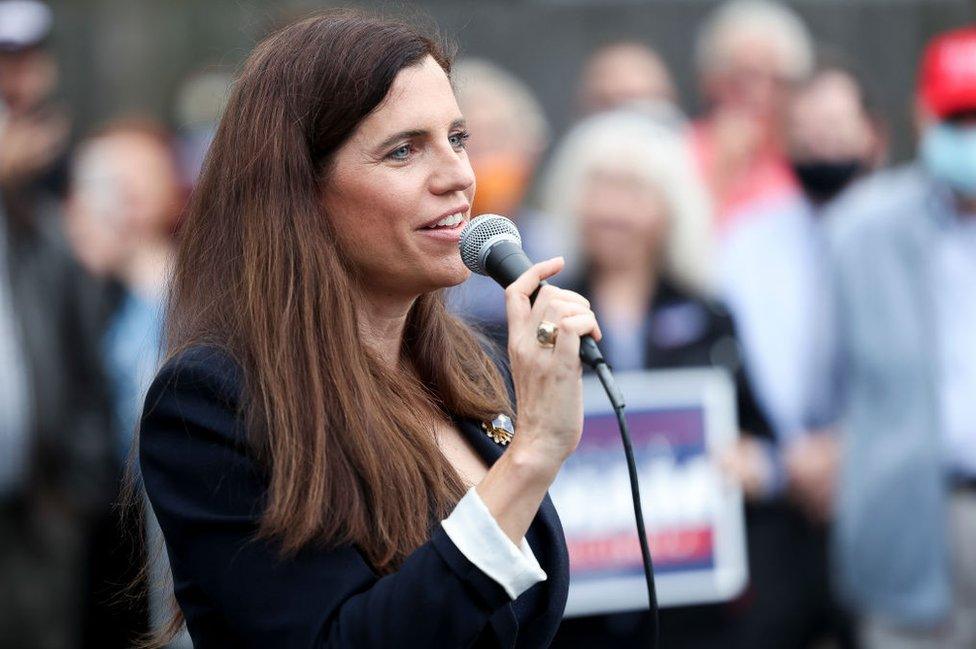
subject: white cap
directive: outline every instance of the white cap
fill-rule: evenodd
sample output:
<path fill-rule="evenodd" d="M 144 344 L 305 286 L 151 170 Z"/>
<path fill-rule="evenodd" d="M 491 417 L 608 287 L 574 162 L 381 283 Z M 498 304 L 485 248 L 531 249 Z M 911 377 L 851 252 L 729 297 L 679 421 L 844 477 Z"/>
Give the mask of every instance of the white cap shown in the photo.
<path fill-rule="evenodd" d="M 50 33 L 53 20 L 52 12 L 47 5 L 37 0 L 1 0 L 0 5 L 0 51 L 15 51 L 25 49 L 40 44 Z"/>

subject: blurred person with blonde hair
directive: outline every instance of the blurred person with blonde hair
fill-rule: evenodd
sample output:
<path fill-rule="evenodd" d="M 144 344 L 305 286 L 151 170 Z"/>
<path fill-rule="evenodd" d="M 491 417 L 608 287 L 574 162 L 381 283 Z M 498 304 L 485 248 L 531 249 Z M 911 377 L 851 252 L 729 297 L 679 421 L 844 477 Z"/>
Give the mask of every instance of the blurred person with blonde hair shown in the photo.
<path fill-rule="evenodd" d="M 540 206 L 546 217 L 547 234 L 555 240 L 567 263 L 563 276 L 574 282 L 581 282 L 587 274 L 588 252 L 585 245 L 595 245 L 590 239 L 591 234 L 614 238 L 616 243 L 629 243 L 630 229 L 655 223 L 661 231 L 645 233 L 646 244 L 653 233 L 658 249 L 645 248 L 635 252 L 645 266 L 660 264 L 654 271 L 663 270 L 671 280 L 691 291 L 707 291 L 711 284 L 712 210 L 710 201 L 678 129 L 672 127 L 677 110 L 652 112 L 636 107 L 600 114 L 582 121 L 565 136 L 552 156 L 539 189 Z M 657 218 L 648 220 L 646 214 L 638 215 L 635 223 L 613 222 L 605 230 L 582 220 L 584 203 L 599 209 L 601 197 L 616 201 L 622 198 L 628 206 L 644 197 L 646 206 L 654 203 Z M 607 197 L 594 196 L 594 192 L 607 192 Z M 593 181 L 594 176 L 608 182 Z M 594 233 L 588 231 L 589 226 L 597 229 Z"/>
<path fill-rule="evenodd" d="M 512 219 L 518 224 L 525 249 L 531 257 L 542 259 L 558 254 L 546 245 L 546 236 L 537 228 L 542 216 L 525 204 L 533 181 L 537 165 L 549 142 L 549 125 L 540 103 L 526 83 L 493 62 L 483 59 L 469 58 L 459 60 L 452 70 L 459 106 L 464 114 L 471 136 L 467 145 L 468 157 L 477 178 L 477 187 L 472 206 L 472 214 L 496 213 Z M 507 331 L 504 296 L 493 280 L 473 273 L 464 283 L 447 291 L 449 307 L 500 343 L 504 342 Z"/>
<path fill-rule="evenodd" d="M 584 119 L 557 146 L 540 186 L 540 199 L 552 233 L 562 233 L 562 243 L 574 263 L 575 274 L 556 281 L 587 296 L 601 321 L 603 353 L 615 370 L 655 369 L 720 365 L 739 380 L 740 413 L 743 427 L 762 432 L 766 427 L 741 380 L 733 323 L 721 307 L 702 295 L 709 284 L 710 204 L 680 131 L 640 110 L 620 109 Z M 662 610 L 662 647 L 714 647 L 731 637 L 731 615 L 724 605 Z M 566 619 L 553 647 L 634 646 L 647 631 L 641 614 L 622 614 Z"/>
<path fill-rule="evenodd" d="M 746 516 L 750 585 L 744 594 L 729 604 L 674 608 L 661 611 L 662 646 L 685 648 L 730 647 L 756 648 L 813 647 L 827 625 L 817 600 L 826 596 L 804 576 L 814 563 L 807 530 L 795 509 L 784 501 L 765 499 L 768 479 L 777 479 L 767 458 L 775 446 L 772 426 L 755 399 L 734 320 L 721 304 L 708 297 L 712 286 L 711 207 L 706 189 L 698 176 L 681 130 L 645 111 L 628 109 L 596 115 L 578 124 L 557 147 L 540 185 L 541 207 L 551 216 L 550 231 L 564 233 L 562 245 L 572 253 L 577 275 L 560 281 L 588 298 L 601 323 L 604 355 L 616 370 L 660 369 L 715 366 L 726 369 L 735 381 L 741 437 L 755 453 L 747 455 L 732 453 L 719 459 L 723 469 L 741 485 L 748 501 Z M 638 614 L 621 614 L 566 620 L 554 647 L 595 646 L 611 637 L 620 645 L 637 641 L 643 631 Z"/>
<path fill-rule="evenodd" d="M 695 55 L 701 91 L 707 110 L 691 134 L 697 158 L 716 205 L 717 225 L 722 232 L 731 227 L 753 204 L 796 192 L 797 186 L 783 153 L 782 117 L 790 85 L 808 75 L 813 66 L 814 56 L 811 38 L 802 20 L 786 5 L 768 0 L 732 0 L 717 8 L 701 27 L 697 37 Z"/>
<path fill-rule="evenodd" d="M 673 78 L 666 64 L 658 53 L 646 45 L 636 41 L 620 40 L 603 45 L 594 51 L 584 63 L 577 89 L 579 111 L 584 116 L 625 106 L 632 103 L 675 102 L 677 98 Z"/>

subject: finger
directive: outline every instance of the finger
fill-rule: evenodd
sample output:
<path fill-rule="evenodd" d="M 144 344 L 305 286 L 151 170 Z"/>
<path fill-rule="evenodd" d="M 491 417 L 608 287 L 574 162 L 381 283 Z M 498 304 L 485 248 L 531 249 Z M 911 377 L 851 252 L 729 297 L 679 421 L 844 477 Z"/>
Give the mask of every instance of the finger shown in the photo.
<path fill-rule="evenodd" d="M 540 322 L 544 320 L 549 322 L 558 323 L 562 318 L 583 314 L 592 314 L 592 311 L 586 306 L 575 301 L 568 302 L 561 299 L 561 296 L 551 300 L 545 314 L 540 317 Z M 588 333 L 598 342 L 602 339 L 602 330 L 597 322 L 595 328 Z"/>
<path fill-rule="evenodd" d="M 544 286 L 531 310 L 522 321 L 509 320 L 509 350 L 510 354 L 516 349 L 528 350 L 535 349 L 539 343 L 537 339 L 539 326 L 544 322 L 556 324 L 564 317 L 578 313 L 585 312 L 585 308 L 575 303 L 551 298 L 560 291 L 556 287 Z"/>
<path fill-rule="evenodd" d="M 511 293 L 506 296 L 509 334 L 509 342 L 517 346 L 532 345 L 537 333 L 537 328 L 542 321 L 546 319 L 545 313 L 554 294 L 559 290 L 555 287 L 546 285 L 542 287 L 533 305 L 528 302 L 529 298 L 520 293 Z M 550 315 L 549 321 L 556 322 Z"/>
<path fill-rule="evenodd" d="M 546 285 L 541 287 L 532 305 L 531 312 L 529 319 L 534 326 L 543 319 L 547 319 L 554 322 L 552 313 L 550 313 L 550 306 L 554 301 L 567 302 L 559 299 L 560 289 L 551 285 Z"/>
<path fill-rule="evenodd" d="M 592 312 L 585 306 L 574 301 L 568 302 L 557 298 L 550 301 L 545 313 L 539 320 L 539 322 L 547 321 L 553 323 L 558 323 L 567 318 L 587 314 L 592 315 Z M 595 335 L 600 336 L 598 328 Z"/>
<path fill-rule="evenodd" d="M 590 312 L 586 306 L 573 301 L 568 301 L 564 300 L 559 297 L 554 297 L 547 302 L 537 316 L 539 322 L 545 321 L 557 323 L 562 319 L 566 317 L 583 313 Z M 533 308 L 533 314 L 535 315 L 537 309 Z"/>
<path fill-rule="evenodd" d="M 555 350 L 557 354 L 571 355 L 578 357 L 580 344 L 580 337 L 590 333 L 597 329 L 596 318 L 591 312 L 563 317 L 558 323 L 559 333 L 556 340 Z"/>
<path fill-rule="evenodd" d="M 599 342 L 602 338 L 602 331 L 594 313 L 588 307 L 582 308 L 584 306 L 574 303 L 575 307 L 568 309 L 567 316 L 589 315 L 592 321 L 592 328 L 579 335 L 589 335 L 593 337 L 595 341 Z"/>
<path fill-rule="evenodd" d="M 602 329 L 601 329 L 598 321 L 597 320 L 595 328 L 590 334 L 596 342 L 600 342 L 602 339 Z"/>
<path fill-rule="evenodd" d="M 576 292 L 564 289 L 558 289 L 558 293 L 557 298 L 562 300 L 576 303 L 585 306 L 586 308 L 590 308 L 590 302 L 588 299 Z"/>
<path fill-rule="evenodd" d="M 565 263 L 562 257 L 556 257 L 534 265 L 513 282 L 505 289 L 506 297 L 506 311 L 509 323 L 525 321 L 531 309 L 530 296 L 538 287 L 541 281 L 560 271 Z"/>
<path fill-rule="evenodd" d="M 558 273 L 564 267 L 565 262 L 562 256 L 536 263 L 527 270 L 509 286 L 506 290 L 511 290 L 529 297 L 538 287 L 541 281 L 550 277 Z"/>

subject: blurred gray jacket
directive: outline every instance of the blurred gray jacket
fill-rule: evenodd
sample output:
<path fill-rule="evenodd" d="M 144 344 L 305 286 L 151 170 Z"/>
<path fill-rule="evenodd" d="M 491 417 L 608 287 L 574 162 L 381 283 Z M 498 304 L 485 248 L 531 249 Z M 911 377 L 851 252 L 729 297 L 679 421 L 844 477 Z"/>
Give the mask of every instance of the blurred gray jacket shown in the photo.
<path fill-rule="evenodd" d="M 848 191 L 829 212 L 831 250 L 836 273 L 838 360 L 845 402 L 842 421 L 845 443 L 835 530 L 835 554 L 841 592 L 858 610 L 904 625 L 937 624 L 949 611 L 951 594 L 946 526 L 948 486 L 942 451 L 937 369 L 937 334 L 930 276 L 937 235 L 951 213 L 945 194 L 918 167 L 911 166 L 875 175 Z"/>
<path fill-rule="evenodd" d="M 29 509 L 44 503 L 71 515 L 86 515 L 106 506 L 113 489 L 112 443 L 107 392 L 97 346 L 109 308 L 106 289 L 88 276 L 73 259 L 60 231 L 60 214 L 55 204 L 39 200 L 30 214 L 21 215 L 6 202 L 6 217 L 0 225 L 5 228 L 8 245 L 5 275 L 9 285 L 29 377 L 31 398 L 30 465 L 20 493 L 4 494 L 5 506 L 18 499 Z"/>
<path fill-rule="evenodd" d="M 112 437 L 104 383 L 96 354 L 102 316 L 102 291 L 85 277 L 69 254 L 58 230 L 59 216 L 53 204 L 19 204 L 7 193 L 0 194 L 0 227 L 5 230 L 7 253 L 0 280 L 7 283 L 30 395 L 27 464 L 15 483 L 6 485 L 0 499 L 0 642 L 5 647 L 80 647 L 82 615 L 87 605 L 89 536 L 93 520 L 109 508 L 114 485 Z"/>

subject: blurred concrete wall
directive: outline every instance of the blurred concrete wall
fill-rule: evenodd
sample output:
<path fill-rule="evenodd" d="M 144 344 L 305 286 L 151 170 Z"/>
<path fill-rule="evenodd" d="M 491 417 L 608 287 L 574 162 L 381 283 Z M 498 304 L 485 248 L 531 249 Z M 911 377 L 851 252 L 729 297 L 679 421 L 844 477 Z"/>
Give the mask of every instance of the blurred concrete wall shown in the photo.
<path fill-rule="evenodd" d="M 282 21 L 335 2 L 264 2 L 256 0 L 55 0 L 57 49 L 65 71 L 65 96 L 74 105 L 79 133 L 118 113 L 144 112 L 171 119 L 174 91 L 186 75 L 202 68 L 234 70 L 258 39 Z M 416 4 L 348 2 L 395 12 L 428 16 L 460 46 L 461 53 L 492 58 L 525 79 L 537 92 L 558 134 L 573 118 L 574 83 L 584 57 L 598 44 L 623 37 L 645 41 L 660 51 L 676 75 L 686 110 L 695 113 L 698 103 L 693 70 L 692 51 L 696 27 L 716 3 L 703 0 L 600 1 L 596 0 L 433 0 Z M 803 0 L 790 3 L 809 25 L 817 41 L 847 55 L 865 73 L 891 126 L 894 159 L 902 160 L 912 155 L 911 103 L 918 56 L 928 37 L 942 30 L 975 21 L 976 5 L 970 0 Z"/>

